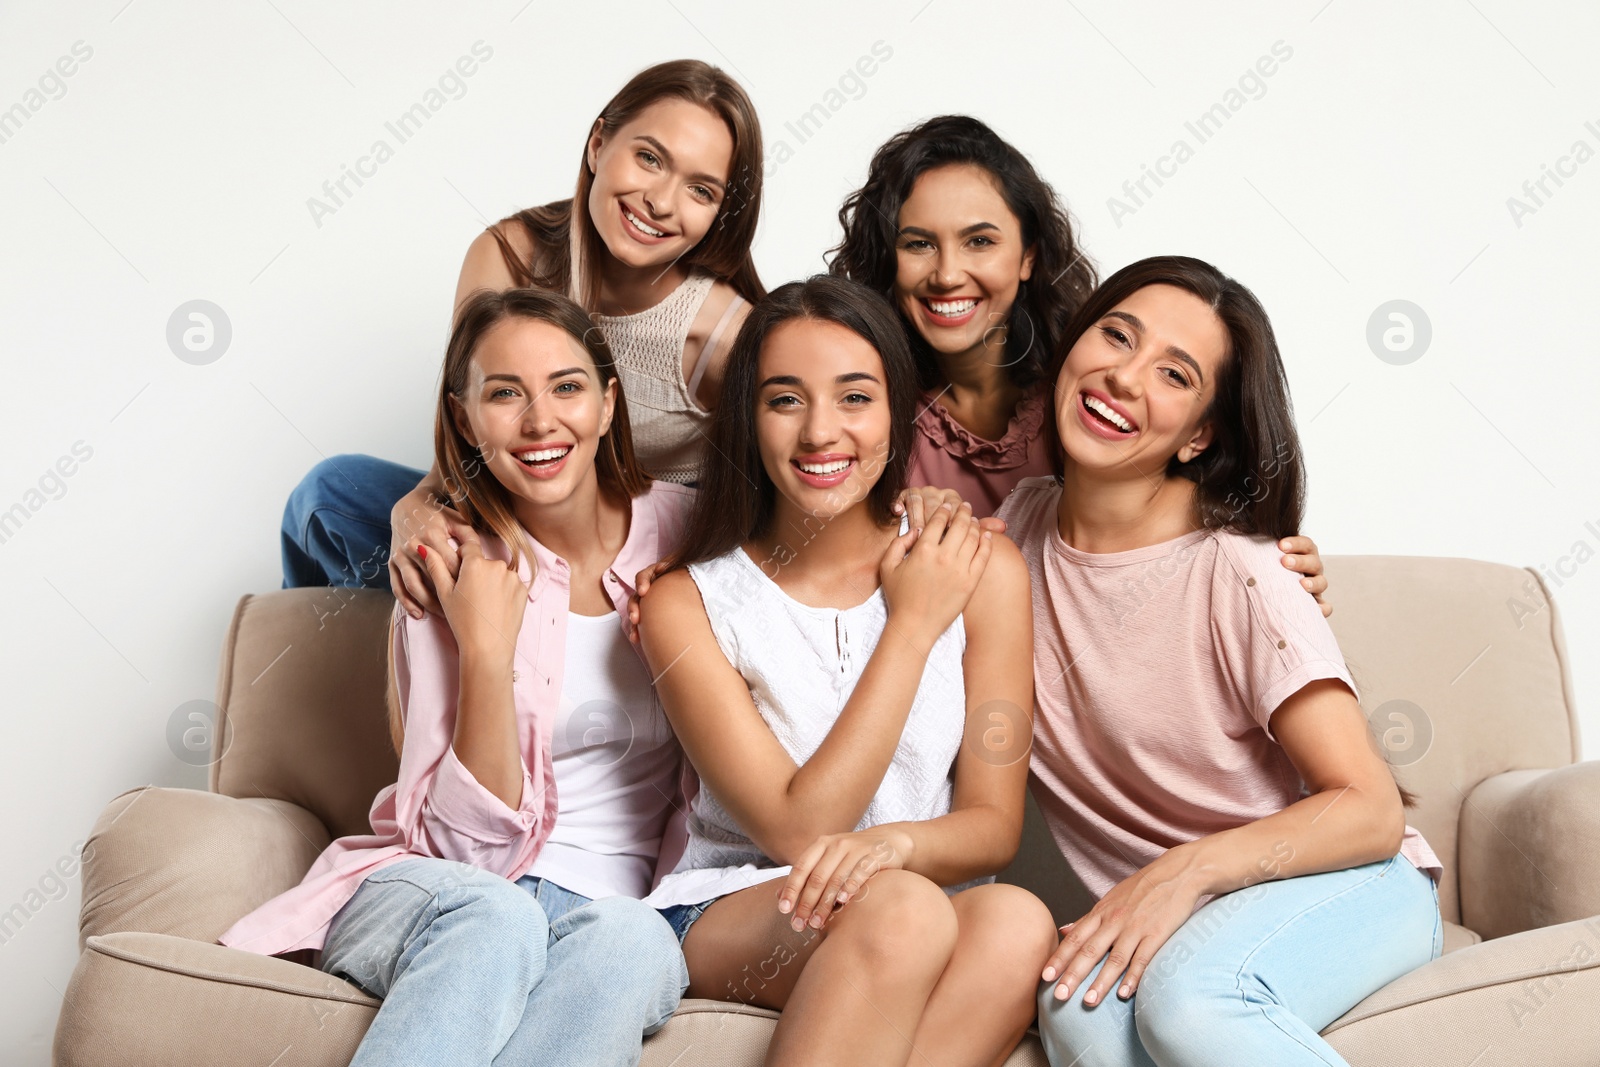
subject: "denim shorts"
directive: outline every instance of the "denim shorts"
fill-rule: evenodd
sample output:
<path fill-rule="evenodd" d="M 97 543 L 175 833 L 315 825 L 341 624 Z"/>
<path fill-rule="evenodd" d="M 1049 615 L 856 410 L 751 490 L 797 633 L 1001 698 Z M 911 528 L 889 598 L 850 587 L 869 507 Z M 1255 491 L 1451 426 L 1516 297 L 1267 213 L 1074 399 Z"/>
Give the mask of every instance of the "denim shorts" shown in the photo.
<path fill-rule="evenodd" d="M 658 910 L 677 936 L 681 945 L 691 926 L 703 915 L 706 910 L 718 897 L 696 904 L 684 904 L 672 905 Z"/>

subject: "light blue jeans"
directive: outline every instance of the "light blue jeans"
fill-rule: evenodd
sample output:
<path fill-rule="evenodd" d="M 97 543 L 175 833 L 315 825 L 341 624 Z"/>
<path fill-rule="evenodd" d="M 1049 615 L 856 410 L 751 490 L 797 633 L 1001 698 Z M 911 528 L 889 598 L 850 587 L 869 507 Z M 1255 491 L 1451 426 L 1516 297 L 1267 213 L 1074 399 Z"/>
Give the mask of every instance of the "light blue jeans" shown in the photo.
<path fill-rule="evenodd" d="M 1345 1065 L 1343 1061 L 1318 1032 L 1380 987 L 1439 956 L 1442 945 L 1442 927 L 1434 882 L 1401 856 L 1341 871 L 1263 883 L 1217 898 L 1198 910 L 1154 956 L 1135 995 L 1125 1002 L 1112 990 L 1098 1006 L 1086 1007 L 1080 999 L 1099 967 L 1064 1002 L 1054 999 L 1055 982 L 1043 983 L 1039 996 L 1039 1031 L 1052 1067 L 1235 1067 L 1239 1065 Z"/>
<path fill-rule="evenodd" d="M 384 1001 L 352 1061 L 352 1067 L 466 1065 L 537 1065 L 541 1067 L 637 1065 L 644 1036 L 660 1028 L 674 1012 L 690 979 L 677 937 L 659 913 L 633 897 L 613 897 L 592 901 L 532 875 L 513 881 L 462 863 L 418 857 L 397 862 L 370 875 L 331 922 L 320 967 L 355 983 Z"/>

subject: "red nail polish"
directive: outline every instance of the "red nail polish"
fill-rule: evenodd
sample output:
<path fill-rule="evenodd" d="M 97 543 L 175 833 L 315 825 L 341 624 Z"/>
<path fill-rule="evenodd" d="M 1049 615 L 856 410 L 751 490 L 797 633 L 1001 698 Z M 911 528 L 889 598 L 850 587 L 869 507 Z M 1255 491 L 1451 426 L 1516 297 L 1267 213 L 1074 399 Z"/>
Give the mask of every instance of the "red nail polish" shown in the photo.
<path fill-rule="evenodd" d="M 426 545 L 419 545 L 418 550 L 419 557 L 425 560 L 427 554 Z"/>

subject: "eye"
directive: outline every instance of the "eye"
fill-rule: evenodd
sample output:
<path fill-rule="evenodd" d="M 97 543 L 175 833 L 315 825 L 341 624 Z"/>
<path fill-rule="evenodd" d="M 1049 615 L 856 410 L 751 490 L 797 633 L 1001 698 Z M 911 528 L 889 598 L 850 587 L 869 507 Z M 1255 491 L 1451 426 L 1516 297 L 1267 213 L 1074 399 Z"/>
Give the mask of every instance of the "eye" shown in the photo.
<path fill-rule="evenodd" d="M 496 399 L 511 398 L 517 395 L 516 390 L 510 387 L 501 387 L 493 390 L 489 395 L 489 399 Z"/>
<path fill-rule="evenodd" d="M 1167 367 L 1162 370 L 1176 386 L 1188 387 L 1190 383 L 1186 375 L 1174 367 Z"/>
<path fill-rule="evenodd" d="M 644 149 L 639 149 L 635 156 L 646 166 L 655 167 L 659 166 L 659 159 L 654 153 Z"/>
<path fill-rule="evenodd" d="M 552 389 L 552 392 L 557 395 L 571 395 L 581 391 L 581 384 L 573 380 L 568 380 L 557 383 Z"/>
<path fill-rule="evenodd" d="M 699 199 L 703 202 L 709 204 L 715 202 L 715 195 L 710 189 L 702 185 L 691 186 L 691 192 Z"/>
<path fill-rule="evenodd" d="M 780 408 L 799 404 L 799 399 L 791 394 L 781 394 L 770 398 L 766 402 L 767 406 L 771 408 Z"/>
<path fill-rule="evenodd" d="M 1116 343 L 1123 345 L 1129 344 L 1129 338 L 1123 331 L 1116 327 L 1112 326 L 1101 326 L 1103 334 L 1112 339 Z"/>
<path fill-rule="evenodd" d="M 843 398 L 844 402 L 848 404 L 857 405 L 871 403 L 873 399 L 871 396 L 860 392 L 851 392 Z"/>
<path fill-rule="evenodd" d="M 909 251 L 923 251 L 932 248 L 931 242 L 921 238 L 916 239 L 908 239 L 899 246 L 903 249 Z"/>
<path fill-rule="evenodd" d="M 971 244 L 976 247 L 983 248 L 994 246 L 995 242 L 987 236 L 978 235 L 971 238 Z"/>

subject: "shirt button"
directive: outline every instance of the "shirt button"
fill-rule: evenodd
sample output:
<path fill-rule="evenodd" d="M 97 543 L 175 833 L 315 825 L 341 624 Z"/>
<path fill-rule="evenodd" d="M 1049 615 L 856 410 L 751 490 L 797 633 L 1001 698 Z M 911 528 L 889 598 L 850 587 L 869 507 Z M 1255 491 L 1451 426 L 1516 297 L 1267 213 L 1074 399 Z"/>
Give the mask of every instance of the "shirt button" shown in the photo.
<path fill-rule="evenodd" d="M 1256 580 L 1253 576 L 1247 579 L 1246 585 L 1252 587 L 1256 585 Z"/>
<path fill-rule="evenodd" d="M 512 673 L 512 678 L 513 682 L 520 681 L 520 673 L 514 670 Z"/>
<path fill-rule="evenodd" d="M 1278 649 L 1282 650 L 1286 648 L 1287 644 L 1285 640 L 1279 640 L 1277 644 Z"/>

